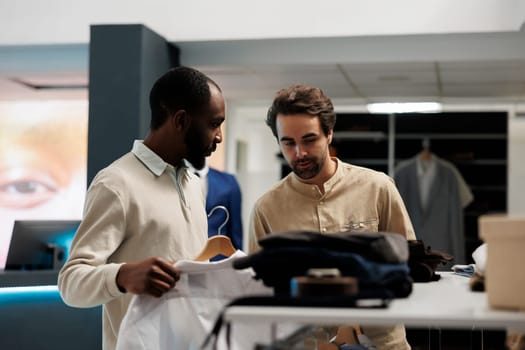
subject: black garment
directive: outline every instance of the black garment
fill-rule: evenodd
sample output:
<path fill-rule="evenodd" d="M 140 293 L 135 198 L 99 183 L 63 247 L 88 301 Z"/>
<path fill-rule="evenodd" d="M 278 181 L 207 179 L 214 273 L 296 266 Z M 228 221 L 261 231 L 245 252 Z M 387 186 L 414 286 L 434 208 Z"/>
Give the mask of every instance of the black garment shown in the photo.
<path fill-rule="evenodd" d="M 410 254 L 408 264 L 410 268 L 410 274 L 415 282 L 426 282 L 439 280 L 441 278 L 435 272 L 439 265 L 445 265 L 454 260 L 454 257 L 446 253 L 440 251 L 432 250 L 430 246 L 426 246 L 422 240 L 408 240 L 409 254 Z"/>
<path fill-rule="evenodd" d="M 284 247 L 282 248 L 267 248 L 248 256 L 236 259 L 233 263 L 234 268 L 240 269 L 252 267 L 256 274 L 256 278 L 261 279 L 265 285 L 274 288 L 275 295 L 285 296 L 290 295 L 290 282 L 293 277 L 306 275 L 308 270 L 314 268 L 337 268 L 343 276 L 349 276 L 357 278 L 359 284 L 357 298 L 375 298 L 388 299 L 408 296 L 412 290 L 412 281 L 409 275 L 409 270 L 406 263 L 396 264 L 377 263 L 369 260 L 358 254 L 337 251 L 316 247 Z"/>
<path fill-rule="evenodd" d="M 292 231 L 281 233 L 274 233 L 264 237 L 259 240 L 259 245 L 264 249 L 292 247 L 311 247 L 324 248 L 331 251 L 353 253 L 359 254 L 369 260 L 382 263 L 406 263 L 409 257 L 409 253 L 405 238 L 399 234 L 379 232 L 347 232 L 323 234 L 317 232 L 301 231 Z"/>

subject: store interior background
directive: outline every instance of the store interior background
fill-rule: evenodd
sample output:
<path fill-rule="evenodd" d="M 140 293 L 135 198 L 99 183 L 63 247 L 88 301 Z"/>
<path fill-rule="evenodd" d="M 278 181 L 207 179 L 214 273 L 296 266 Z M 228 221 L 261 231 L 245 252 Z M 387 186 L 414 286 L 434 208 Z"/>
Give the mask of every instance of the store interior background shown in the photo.
<path fill-rule="evenodd" d="M 247 231 L 251 206 L 258 197 L 281 177 L 281 162 L 277 157 L 278 145 L 264 121 L 267 109 L 276 91 L 292 83 L 301 82 L 321 87 L 333 100 L 339 114 L 366 113 L 366 104 L 372 102 L 407 102 L 434 101 L 443 103 L 443 112 L 500 112 L 507 115 L 506 208 L 509 213 L 525 214 L 525 164 L 523 156 L 525 152 L 525 2 L 520 0 L 431 0 L 423 2 L 414 0 L 387 1 L 369 0 L 286 1 L 270 0 L 256 3 L 239 0 L 177 2 L 164 0 L 131 2 L 122 0 L 104 1 L 27 0 L 15 2 L 2 1 L 0 5 L 0 103 L 31 103 L 35 101 L 88 101 L 90 25 L 115 25 L 142 24 L 180 48 L 180 63 L 201 69 L 219 83 L 227 100 L 227 121 L 223 129 L 225 140 L 211 160 L 213 166 L 237 174 L 243 193 L 243 220 Z M 45 306 L 37 316 L 31 304 L 25 304 L 42 336 L 59 323 L 59 315 L 45 327 L 49 315 Z M 91 325 L 85 330 L 99 337 L 98 310 L 90 314 L 78 313 L 78 319 L 86 318 Z M 24 318 L 15 307 L 5 323 Z M 469 133 L 469 121 L 461 123 Z M 76 335 L 73 331 L 68 337 L 73 341 Z"/>
<path fill-rule="evenodd" d="M 524 187 L 525 169 L 522 155 L 525 149 L 525 3 L 521 1 L 436 1 L 422 2 L 405 0 L 393 3 L 380 1 L 327 1 L 322 3 L 268 1 L 256 4 L 237 1 L 179 3 L 167 1 L 129 3 L 121 0 L 108 3 L 85 1 L 72 3 L 56 0 L 46 2 L 45 6 L 36 0 L 19 3 L 3 2 L 0 8 L 0 101 L 14 101 L 87 99 L 90 25 L 141 23 L 179 47 L 181 64 L 199 68 L 220 83 L 227 101 L 227 122 L 224 128 L 225 140 L 212 160 L 212 165 L 236 174 L 243 190 L 243 219 L 248 224 L 250 208 L 257 197 L 280 178 L 281 163 L 277 157 L 278 145 L 263 121 L 274 92 L 290 83 L 303 82 L 321 87 L 333 100 L 338 113 L 366 113 L 366 104 L 372 102 L 403 102 L 440 101 L 445 112 L 503 111 L 508 113 L 507 208 L 510 213 L 525 213 Z"/>

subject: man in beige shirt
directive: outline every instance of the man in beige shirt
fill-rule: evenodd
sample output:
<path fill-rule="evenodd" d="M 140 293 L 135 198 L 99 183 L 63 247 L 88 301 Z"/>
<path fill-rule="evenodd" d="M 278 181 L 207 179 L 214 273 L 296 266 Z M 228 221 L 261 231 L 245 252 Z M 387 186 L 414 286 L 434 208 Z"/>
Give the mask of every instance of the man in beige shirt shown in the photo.
<path fill-rule="evenodd" d="M 258 250 L 258 240 L 267 234 L 297 230 L 317 231 L 321 232 L 362 231 L 374 232 L 378 231 L 398 233 L 409 239 L 415 239 L 414 231 L 406 209 L 392 179 L 383 173 L 345 163 L 329 155 L 329 146 L 332 140 L 336 117 L 331 100 L 319 89 L 303 85 L 293 85 L 278 92 L 268 112 L 266 123 L 271 129 L 292 172 L 259 198 L 255 204 L 250 230 L 250 251 Z M 379 349 L 397 350 L 410 349 L 403 324 L 390 327 L 364 327 L 364 333 L 370 337 Z"/>
<path fill-rule="evenodd" d="M 174 261 L 182 259 L 194 259 L 203 248 L 207 239 L 207 220 L 205 210 L 205 201 L 197 177 L 188 171 L 183 161 L 184 157 L 198 168 L 204 167 L 205 160 L 222 140 L 221 125 L 225 118 L 225 102 L 218 85 L 199 71 L 184 66 L 169 71 L 157 80 L 150 93 L 151 120 L 150 131 L 144 141 L 135 141 L 132 150 L 99 172 L 91 183 L 87 193 L 83 219 L 73 240 L 68 260 L 59 273 L 58 284 L 62 298 L 69 305 L 77 307 L 91 307 L 103 305 L 103 350 L 115 349 L 120 324 L 127 310 L 132 294 L 146 294 L 159 297 L 174 287 L 179 277 L 179 271 L 172 266 Z"/>

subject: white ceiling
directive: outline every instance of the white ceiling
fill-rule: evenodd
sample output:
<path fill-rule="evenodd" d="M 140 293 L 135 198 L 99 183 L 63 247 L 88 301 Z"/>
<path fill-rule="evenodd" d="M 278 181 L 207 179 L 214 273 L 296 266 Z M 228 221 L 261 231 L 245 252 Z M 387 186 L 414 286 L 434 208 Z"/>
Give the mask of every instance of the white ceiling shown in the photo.
<path fill-rule="evenodd" d="M 271 65 L 257 65 L 240 67 L 222 66 L 196 66 L 218 82 L 227 98 L 234 100 L 271 98 L 279 89 L 294 83 L 303 83 L 320 87 L 332 98 L 353 100 L 358 103 L 387 100 L 426 100 L 437 101 L 455 98 L 467 99 L 476 98 L 485 98 L 491 101 L 512 102 L 525 102 L 525 60 L 504 60 L 506 61 L 457 62 L 365 63 Z M 0 99 L 24 99 L 87 98 L 88 75 L 86 71 L 47 71 L 40 73 L 23 73 L 7 74 L 0 76 Z"/>
<path fill-rule="evenodd" d="M 352 104 L 363 105 L 370 102 L 389 101 L 421 101 L 426 100 L 446 102 L 471 101 L 490 103 L 525 103 L 525 30 L 518 32 L 424 35 L 401 35 L 356 37 L 238 41 L 179 43 L 182 63 L 199 67 L 213 77 L 223 88 L 226 95 L 236 99 L 269 99 L 281 88 L 294 83 L 305 83 L 321 87 L 331 98 L 345 100 Z"/>
<path fill-rule="evenodd" d="M 213 78 L 221 86 L 226 97 L 231 100 L 268 100 L 281 88 L 294 83 L 305 83 L 320 87 L 334 99 L 343 99 L 356 104 L 379 101 L 436 101 L 473 100 L 491 103 L 525 103 L 525 32 L 482 34 L 399 36 L 336 38 L 191 42 L 176 43 L 181 50 L 181 63 L 199 68 Z M 76 45 L 68 51 L 67 46 L 28 48 L 24 51 L 0 47 L 0 100 L 23 99 L 87 98 L 88 70 L 88 47 Z"/>
<path fill-rule="evenodd" d="M 454 99 L 484 99 L 503 102 L 525 102 L 525 60 L 504 60 L 500 61 L 467 62 L 414 62 L 392 63 L 352 63 L 305 65 L 276 65 L 236 67 L 222 66 L 201 68 L 220 84 L 226 96 L 235 99 L 249 99 L 270 98 L 279 89 L 294 83 L 303 83 L 321 87 L 331 98 L 350 99 L 357 103 L 393 100 L 423 100 L 438 101 Z"/>

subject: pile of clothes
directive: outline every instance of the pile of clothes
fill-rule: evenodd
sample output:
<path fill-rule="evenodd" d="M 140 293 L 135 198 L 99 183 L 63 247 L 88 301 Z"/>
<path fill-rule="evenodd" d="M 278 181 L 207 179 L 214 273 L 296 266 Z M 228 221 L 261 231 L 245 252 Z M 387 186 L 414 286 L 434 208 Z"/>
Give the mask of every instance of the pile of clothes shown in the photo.
<path fill-rule="evenodd" d="M 409 252 L 407 242 L 403 236 L 395 233 L 365 233 L 347 232 L 328 234 L 305 231 L 292 231 L 294 232 L 274 233 L 263 238 L 258 242 L 262 248 L 260 251 L 234 261 L 234 268 L 242 269 L 250 267 L 254 270 L 257 278 L 262 280 L 265 285 L 273 288 L 276 299 L 280 297 L 285 299 L 292 296 L 291 291 L 292 280 L 300 276 L 308 276 L 313 269 L 336 269 L 341 277 L 353 277 L 357 282 L 357 288 L 353 296 L 330 294 L 328 288 L 326 297 L 330 297 L 330 303 L 337 303 L 337 297 L 343 297 L 347 300 L 376 299 L 386 300 L 407 297 L 412 291 L 412 282 L 408 265 Z M 308 302 L 322 302 L 321 298 L 306 298 Z M 339 289 L 333 288 L 334 293 Z"/>

